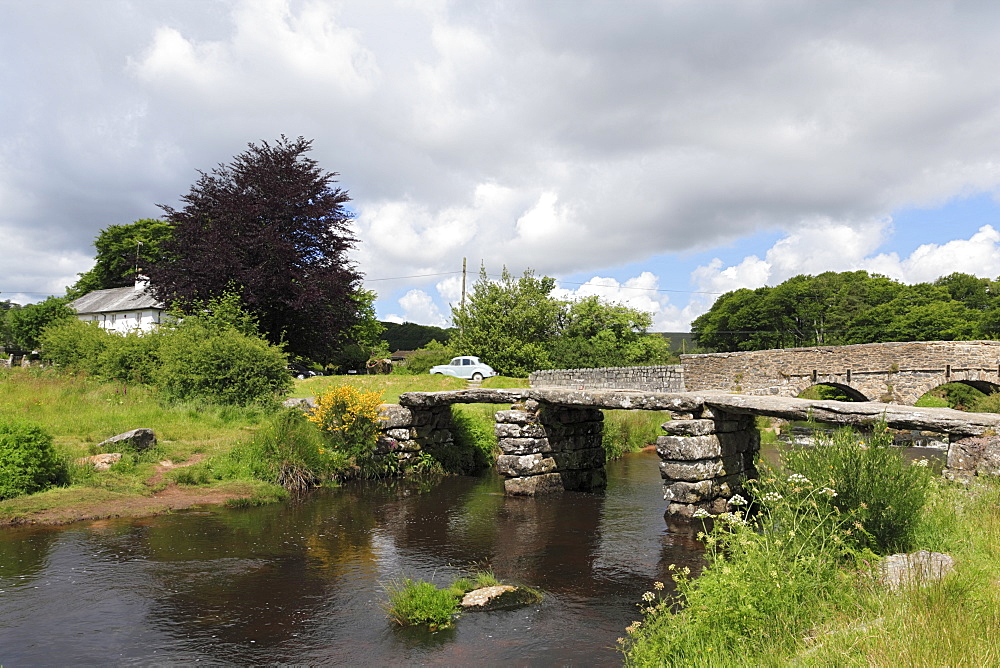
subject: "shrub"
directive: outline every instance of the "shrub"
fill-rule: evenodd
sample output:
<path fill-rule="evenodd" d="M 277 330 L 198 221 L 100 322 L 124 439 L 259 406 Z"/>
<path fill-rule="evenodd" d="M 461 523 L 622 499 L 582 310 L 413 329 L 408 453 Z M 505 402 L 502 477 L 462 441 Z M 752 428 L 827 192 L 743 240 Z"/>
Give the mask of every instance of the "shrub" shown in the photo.
<path fill-rule="evenodd" d="M 155 374 L 155 381 L 167 397 L 175 400 L 204 399 L 217 403 L 238 405 L 265 404 L 274 402 L 277 397 L 290 391 L 293 382 L 286 368 L 287 362 L 285 352 L 258 336 L 246 334 L 233 328 L 213 328 L 200 323 L 197 318 L 188 318 L 162 339 L 160 350 L 161 363 Z"/>
<path fill-rule="evenodd" d="M 236 445 L 226 457 L 212 468 L 219 478 L 250 478 L 279 485 L 290 491 L 302 491 L 329 481 L 350 467 L 346 455 L 329 448 L 326 439 L 314 425 L 310 424 L 300 411 L 290 409 L 279 412 L 248 442 Z"/>
<path fill-rule="evenodd" d="M 27 422 L 11 420 L 0 420 L 0 500 L 42 491 L 67 479 L 65 465 L 54 449 L 51 436 L 36 425 Z"/>
<path fill-rule="evenodd" d="M 454 355 L 452 350 L 448 346 L 432 339 L 428 344 L 418 350 L 408 358 L 405 365 L 398 368 L 394 372 L 412 375 L 420 375 L 427 374 L 431 367 L 441 364 L 447 364 Z"/>
<path fill-rule="evenodd" d="M 96 373 L 98 357 L 108 344 L 111 336 L 96 323 L 87 323 L 74 318 L 47 327 L 41 337 L 42 357 L 58 367 L 92 373 Z"/>
<path fill-rule="evenodd" d="M 911 549 L 915 530 L 930 489 L 932 475 L 928 467 L 911 465 L 905 461 L 900 451 L 891 447 L 892 435 L 885 423 L 877 423 L 865 441 L 851 429 L 838 430 L 832 437 L 817 436 L 818 446 L 787 451 L 782 457 L 782 463 L 788 472 L 800 474 L 813 483 L 835 491 L 835 495 L 826 495 L 822 497 L 829 506 L 850 517 L 857 525 L 852 539 L 858 548 L 868 548 L 881 555 Z"/>
<path fill-rule="evenodd" d="M 133 383 L 148 383 L 155 377 L 159 362 L 159 345 L 162 339 L 158 332 L 141 333 L 131 332 L 125 335 L 106 333 L 107 342 L 96 358 L 93 371 L 99 377 L 105 380 L 114 380 Z"/>
<path fill-rule="evenodd" d="M 389 600 L 386 610 L 390 619 L 397 624 L 402 626 L 426 624 L 433 630 L 450 627 L 458 608 L 458 601 L 455 595 L 447 589 L 439 589 L 429 582 L 405 578 L 402 582 L 392 581 L 385 586 Z"/>
<path fill-rule="evenodd" d="M 332 389 L 316 398 L 316 407 L 308 419 L 319 426 L 329 439 L 333 448 L 354 459 L 357 464 L 362 466 L 372 461 L 379 431 L 378 423 L 381 400 L 381 393 L 377 391 L 364 391 L 348 385 Z"/>

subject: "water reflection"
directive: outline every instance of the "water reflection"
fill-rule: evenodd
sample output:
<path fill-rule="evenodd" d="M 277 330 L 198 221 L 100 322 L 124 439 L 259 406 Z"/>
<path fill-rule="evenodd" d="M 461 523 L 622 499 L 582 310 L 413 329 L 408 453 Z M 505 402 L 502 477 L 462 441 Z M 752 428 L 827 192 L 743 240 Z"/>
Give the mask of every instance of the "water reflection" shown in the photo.
<path fill-rule="evenodd" d="M 437 484 L 357 484 L 319 494 L 302 503 L 245 510 L 179 514 L 134 521 L 105 522 L 62 530 L 13 530 L 0 534 L 0 665 L 118 664 L 167 662 L 393 664 L 408 663 L 549 665 L 553 663 L 616 664 L 620 659 L 613 642 L 637 613 L 636 602 L 653 580 L 666 580 L 669 563 L 697 564 L 700 551 L 690 532 L 667 532 L 655 453 L 640 453 L 610 465 L 608 490 L 602 494 L 571 493 L 540 499 L 504 498 L 499 478 L 449 478 Z M 453 631 L 434 633 L 390 627 L 380 606 L 385 581 L 406 576 L 444 584 L 476 567 L 490 567 L 502 579 L 532 585 L 547 594 L 542 604 L 519 610 L 465 615 Z"/>

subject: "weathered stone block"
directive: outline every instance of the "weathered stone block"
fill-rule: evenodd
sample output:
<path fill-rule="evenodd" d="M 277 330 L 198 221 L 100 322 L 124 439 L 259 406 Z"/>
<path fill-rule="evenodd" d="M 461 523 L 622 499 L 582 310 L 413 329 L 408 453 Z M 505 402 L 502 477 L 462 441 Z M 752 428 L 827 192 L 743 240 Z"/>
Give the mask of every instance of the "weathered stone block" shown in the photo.
<path fill-rule="evenodd" d="M 554 452 L 552 456 L 561 471 L 576 469 L 591 469 L 604 467 L 606 460 L 606 452 L 600 447 L 581 450 Z"/>
<path fill-rule="evenodd" d="M 671 502 L 690 503 L 696 503 L 710 500 L 721 497 L 728 498 L 742 487 L 743 475 L 732 475 L 724 477 L 693 482 L 673 481 L 665 483 L 663 487 L 664 499 Z"/>
<path fill-rule="evenodd" d="M 714 457 L 725 457 L 753 450 L 757 435 L 753 432 L 741 431 L 743 432 L 728 432 L 705 436 L 659 436 L 656 443 L 657 451 L 661 458 L 672 460 L 689 460 L 706 459 Z"/>
<path fill-rule="evenodd" d="M 509 477 L 528 476 L 552 472 L 556 467 L 556 461 L 550 457 L 545 457 L 540 453 L 528 455 L 500 455 L 497 459 L 497 469 L 500 474 Z"/>
<path fill-rule="evenodd" d="M 564 490 L 562 480 L 559 473 L 550 473 L 546 474 L 506 479 L 504 483 L 505 493 L 512 496 L 531 496 L 561 492 Z"/>
<path fill-rule="evenodd" d="M 540 422 L 537 414 L 520 410 L 502 410 L 495 413 L 495 419 L 497 423 L 526 424 L 536 424 Z"/>
<path fill-rule="evenodd" d="M 719 477 L 743 473 L 745 469 L 743 456 L 736 455 L 731 457 L 709 459 L 693 461 L 677 461 L 667 460 L 659 462 L 661 475 L 665 480 L 691 481 L 699 481 Z"/>
<path fill-rule="evenodd" d="M 498 446 L 504 454 L 519 455 L 537 453 L 547 453 L 553 450 L 548 439 L 540 438 L 502 438 L 498 440 Z"/>
<path fill-rule="evenodd" d="M 1000 475 L 1000 436 L 969 436 L 952 441 L 948 447 L 947 466 L 949 470 L 961 472 L 975 473 L 979 475 Z"/>
<path fill-rule="evenodd" d="M 727 499 L 723 498 L 719 498 L 711 501 L 690 504 L 682 503 L 669 503 L 665 513 L 665 517 L 675 517 L 692 518 L 695 512 L 700 509 L 704 510 L 712 515 L 718 515 L 727 511 L 728 507 Z"/>
<path fill-rule="evenodd" d="M 405 428 L 393 428 L 384 430 L 385 435 L 396 440 L 410 440 L 416 437 L 415 429 L 411 434 L 411 429 Z"/>
<path fill-rule="evenodd" d="M 379 416 L 380 414 L 379 426 L 384 430 L 400 428 L 408 428 L 414 424 L 414 416 L 412 410 L 396 404 L 384 404 L 379 407 Z"/>
<path fill-rule="evenodd" d="M 544 426 L 537 424 L 496 423 L 495 428 L 495 433 L 498 438 L 543 438 L 547 435 Z"/>
<path fill-rule="evenodd" d="M 716 422 L 708 419 L 678 419 L 663 423 L 661 427 L 667 435 L 684 436 L 700 436 L 711 435 L 716 432 Z"/>

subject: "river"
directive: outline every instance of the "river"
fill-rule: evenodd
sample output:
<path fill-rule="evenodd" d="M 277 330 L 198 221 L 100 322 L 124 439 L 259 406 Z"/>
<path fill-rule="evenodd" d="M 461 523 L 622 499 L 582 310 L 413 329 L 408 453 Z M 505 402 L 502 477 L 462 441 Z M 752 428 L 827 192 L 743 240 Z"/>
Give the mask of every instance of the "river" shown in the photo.
<path fill-rule="evenodd" d="M 616 640 L 639 615 L 637 605 L 654 580 L 669 581 L 667 567 L 673 563 L 697 567 L 702 552 L 688 530 L 667 527 L 655 452 L 643 452 L 609 464 L 607 492 L 599 494 L 571 493 L 539 498 L 505 498 L 499 477 L 452 477 L 432 482 L 353 483 L 311 494 L 305 501 L 240 510 L 216 509 L 140 519 L 90 522 L 64 528 L 30 527 L 0 530 L 0 665 L 11 668 L 23 666 L 201 664 L 422 665 L 620 665 Z M 464 614 L 452 629 L 434 633 L 391 626 L 382 607 L 385 582 L 405 577 L 422 578 L 443 586 L 477 568 L 490 568 L 502 581 L 531 586 L 544 592 L 542 603 L 516 610 Z"/>

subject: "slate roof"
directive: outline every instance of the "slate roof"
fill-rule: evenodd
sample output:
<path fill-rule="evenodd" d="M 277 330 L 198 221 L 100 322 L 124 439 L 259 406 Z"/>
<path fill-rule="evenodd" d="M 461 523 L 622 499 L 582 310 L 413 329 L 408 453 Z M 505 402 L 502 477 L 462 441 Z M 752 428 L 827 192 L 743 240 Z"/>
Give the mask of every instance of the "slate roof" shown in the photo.
<path fill-rule="evenodd" d="M 104 313 L 148 309 L 164 309 L 164 305 L 156 299 L 146 290 L 128 286 L 129 287 L 116 288 L 93 291 L 69 303 L 68 306 L 80 314 Z"/>

